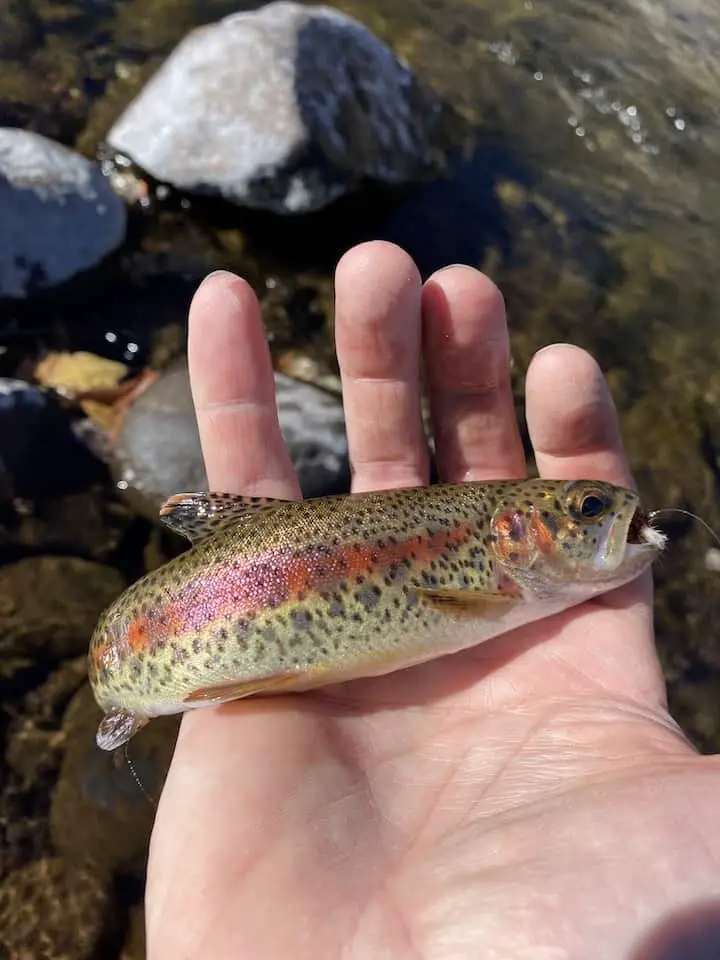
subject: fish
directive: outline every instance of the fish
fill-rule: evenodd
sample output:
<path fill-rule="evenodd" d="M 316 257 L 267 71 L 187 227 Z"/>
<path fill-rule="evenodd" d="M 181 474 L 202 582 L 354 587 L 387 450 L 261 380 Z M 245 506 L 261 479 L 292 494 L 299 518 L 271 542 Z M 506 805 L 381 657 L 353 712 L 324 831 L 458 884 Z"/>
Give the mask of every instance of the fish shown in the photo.
<path fill-rule="evenodd" d="M 129 741 L 150 719 L 247 697 L 306 691 L 341 682 L 382 675 L 463 650 L 519 626 L 540 620 L 625 584 L 645 571 L 664 548 L 665 536 L 652 526 L 634 491 L 602 481 L 527 479 L 444 484 L 288 501 L 215 492 L 176 494 L 159 509 L 162 522 L 191 541 L 186 551 L 132 584 L 101 615 L 88 647 L 88 673 L 94 696 L 103 713 L 95 739 L 101 750 L 113 750 Z"/>

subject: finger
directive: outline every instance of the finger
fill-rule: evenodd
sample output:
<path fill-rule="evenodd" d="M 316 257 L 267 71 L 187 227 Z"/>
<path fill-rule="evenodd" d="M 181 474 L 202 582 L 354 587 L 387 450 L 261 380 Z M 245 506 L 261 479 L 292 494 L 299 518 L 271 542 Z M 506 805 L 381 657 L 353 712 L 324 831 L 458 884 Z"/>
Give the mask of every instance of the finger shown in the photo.
<path fill-rule="evenodd" d="M 527 422 L 539 472 L 542 476 L 557 479 L 600 479 L 631 487 L 633 482 L 623 447 L 614 403 L 605 379 L 596 361 L 582 349 L 567 344 L 558 344 L 543 349 L 534 357 L 527 374 L 526 385 Z"/>
<path fill-rule="evenodd" d="M 424 353 L 440 479 L 452 482 L 481 479 L 522 477 L 525 473 L 525 459 L 517 423 L 511 387 L 509 342 L 503 298 L 496 286 L 483 274 L 471 267 L 455 266 L 437 272 L 425 284 L 422 301 Z"/>
<path fill-rule="evenodd" d="M 608 386 L 597 363 L 588 353 L 576 347 L 560 344 L 545 348 L 534 357 L 527 374 L 526 393 L 528 426 L 540 475 L 556 479 L 599 479 L 630 487 L 634 484 L 623 448 L 615 407 Z M 595 602 L 591 609 L 592 629 L 588 618 L 580 618 L 565 629 L 566 642 L 561 654 L 573 667 L 613 693 L 631 696 L 664 710 L 666 699 L 664 681 L 654 642 L 651 575 L 647 572 L 643 576 Z M 599 637 L 598 643 L 588 642 L 590 636 Z"/>
<path fill-rule="evenodd" d="M 223 272 L 207 277 L 194 296 L 189 313 L 188 357 L 191 386 L 209 484 L 213 490 L 289 498 L 300 497 L 297 480 L 279 426 L 275 401 L 274 377 L 258 301 L 251 287 L 242 278 Z"/>
<path fill-rule="evenodd" d="M 416 266 L 408 255 L 393 244 L 378 241 L 360 245 L 342 257 L 336 271 L 336 305 L 335 338 L 341 375 L 354 491 L 424 484 L 428 477 L 428 452 L 421 416 L 419 379 L 420 369 L 420 334 L 421 280 Z"/>

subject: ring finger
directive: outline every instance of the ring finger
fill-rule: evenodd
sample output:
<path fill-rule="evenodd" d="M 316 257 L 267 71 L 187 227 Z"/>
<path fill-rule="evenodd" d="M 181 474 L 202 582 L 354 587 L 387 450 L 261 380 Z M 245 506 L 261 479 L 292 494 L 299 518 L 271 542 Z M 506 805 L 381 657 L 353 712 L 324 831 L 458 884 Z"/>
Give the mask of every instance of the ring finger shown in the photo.
<path fill-rule="evenodd" d="M 453 266 L 436 272 L 425 284 L 422 301 L 424 351 L 440 479 L 447 482 L 523 477 L 526 465 L 517 423 L 510 378 L 510 355 L 504 301 L 496 286 L 479 271 L 467 266 Z"/>

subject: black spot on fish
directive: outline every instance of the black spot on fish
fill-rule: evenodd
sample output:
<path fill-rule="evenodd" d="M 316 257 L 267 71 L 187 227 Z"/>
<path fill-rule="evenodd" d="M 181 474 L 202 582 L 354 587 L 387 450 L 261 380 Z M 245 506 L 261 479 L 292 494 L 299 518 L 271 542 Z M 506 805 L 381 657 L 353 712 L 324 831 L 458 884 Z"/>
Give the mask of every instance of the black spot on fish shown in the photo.
<path fill-rule="evenodd" d="M 290 611 L 290 620 L 294 628 L 302 630 L 307 630 L 312 622 L 312 615 L 309 611 L 302 609 Z"/>
<path fill-rule="evenodd" d="M 372 610 L 378 604 L 381 595 L 381 591 L 376 585 L 370 584 L 355 593 L 355 598 L 366 610 Z"/>

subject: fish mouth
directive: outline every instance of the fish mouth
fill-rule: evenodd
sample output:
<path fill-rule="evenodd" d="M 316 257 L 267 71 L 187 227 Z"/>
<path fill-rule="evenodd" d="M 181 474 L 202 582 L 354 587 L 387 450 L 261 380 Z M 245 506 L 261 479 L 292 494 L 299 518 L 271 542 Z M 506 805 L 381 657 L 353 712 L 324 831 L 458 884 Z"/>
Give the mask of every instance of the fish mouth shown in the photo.
<path fill-rule="evenodd" d="M 627 543 L 636 545 L 645 544 L 647 540 L 643 532 L 649 527 L 649 517 L 638 507 L 637 507 L 630 521 L 627 534 Z"/>

